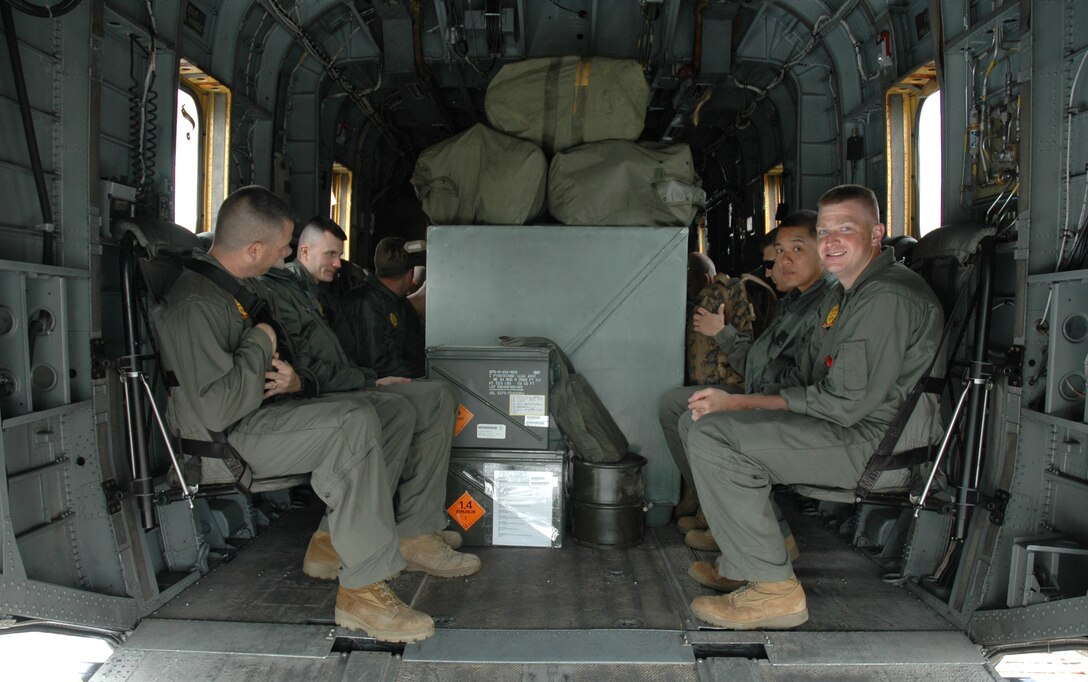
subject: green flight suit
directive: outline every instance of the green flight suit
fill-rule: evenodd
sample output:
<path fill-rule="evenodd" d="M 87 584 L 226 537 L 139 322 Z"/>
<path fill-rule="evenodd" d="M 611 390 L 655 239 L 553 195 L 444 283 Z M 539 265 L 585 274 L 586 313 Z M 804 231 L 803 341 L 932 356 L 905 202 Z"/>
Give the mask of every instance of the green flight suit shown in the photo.
<path fill-rule="evenodd" d="M 764 332 L 758 336 L 749 348 L 745 364 L 745 393 L 778 393 L 781 387 L 804 384 L 798 364 L 798 356 L 807 346 L 807 342 L 817 325 L 816 315 L 820 304 L 835 281 L 831 275 L 825 273 L 805 291 L 792 290 L 779 299 L 775 316 Z"/>
<path fill-rule="evenodd" d="M 680 433 L 688 455 L 704 513 L 722 553 L 719 569 L 721 575 L 748 581 L 781 581 L 793 575 L 771 503 L 771 484 L 804 483 L 821 486 L 854 488 L 872 453 L 908 393 L 927 368 L 937 350 L 942 324 L 941 306 L 923 279 L 895 260 L 887 248 L 866 267 L 848 292 L 836 283 L 820 305 L 817 325 L 801 358 L 801 371 L 808 385 L 783 388 L 780 394 L 787 401 L 788 411 L 755 410 L 713 413 L 693 422 L 689 414 L 680 418 Z M 928 393 L 917 404 L 899 442 L 899 450 L 933 443 L 940 430 L 936 399 Z"/>
<path fill-rule="evenodd" d="M 459 397 L 451 386 L 440 382 L 415 381 L 379 387 L 375 385 L 376 373 L 351 362 L 326 319 L 316 282 L 305 268 L 295 261 L 283 269 L 273 269 L 259 280 L 274 309 L 275 315 L 290 336 L 296 363 L 312 376 L 321 394 L 346 391 L 363 391 L 362 396 L 372 403 L 381 421 L 383 447 L 405 452 L 403 458 L 386 458 L 391 490 L 396 493 L 395 512 L 399 537 L 410 537 L 439 530 L 446 526 L 444 507 L 446 476 Z"/>
<path fill-rule="evenodd" d="M 170 394 L 166 415 L 177 437 L 208 440 L 208 431 L 226 432 L 228 440 L 250 466 L 256 478 L 311 473 L 311 486 L 328 507 L 324 523 L 341 558 L 340 583 L 348 588 L 358 588 L 390 578 L 406 566 L 398 547 L 393 508 L 380 441 L 380 421 L 372 405 L 349 394 L 308 399 L 284 399 L 263 403 L 266 370 L 271 366 L 272 344 L 265 332 L 256 328 L 247 311 L 227 292 L 197 272 L 185 270 L 152 314 L 165 366 L 174 372 L 179 384 Z M 207 254 L 194 253 L 194 257 L 219 265 Z"/>
<path fill-rule="evenodd" d="M 826 274 L 802 293 L 795 289 L 778 300 L 775 314 L 764 332 L 749 344 L 745 341 L 744 368 L 745 393 L 777 393 L 781 386 L 802 384 L 797 358 L 806 346 L 809 337 L 816 326 L 817 308 L 835 280 Z M 679 433 L 678 421 L 688 408 L 688 400 L 697 391 L 706 388 L 717 388 L 730 392 L 739 392 L 737 386 L 686 386 L 673 388 L 663 394 L 659 407 L 659 418 L 669 450 L 688 485 L 694 485 L 690 468 Z M 724 337 L 731 340 L 738 337 L 734 329 L 732 334 Z M 732 328 L 728 324 L 719 337 Z"/>
<path fill-rule="evenodd" d="M 341 299 L 332 325 L 344 348 L 356 364 L 373 369 L 379 377 L 398 376 L 413 378 L 424 376 L 426 371 L 423 335 L 419 318 L 406 298 L 398 296 L 388 289 L 376 276 L 370 275 L 366 284 Z"/>

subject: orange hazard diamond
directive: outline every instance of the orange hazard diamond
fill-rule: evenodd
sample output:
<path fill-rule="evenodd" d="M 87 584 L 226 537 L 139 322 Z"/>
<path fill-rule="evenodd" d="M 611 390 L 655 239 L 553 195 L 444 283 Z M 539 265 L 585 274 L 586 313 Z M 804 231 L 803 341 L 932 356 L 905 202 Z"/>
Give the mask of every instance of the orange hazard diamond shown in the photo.
<path fill-rule="evenodd" d="M 463 404 L 459 404 L 454 431 L 454 436 L 457 437 L 473 418 L 474 414 L 469 411 Z"/>
<path fill-rule="evenodd" d="M 467 531 L 486 514 L 486 511 L 466 490 L 447 510 L 448 513 L 464 531 Z"/>

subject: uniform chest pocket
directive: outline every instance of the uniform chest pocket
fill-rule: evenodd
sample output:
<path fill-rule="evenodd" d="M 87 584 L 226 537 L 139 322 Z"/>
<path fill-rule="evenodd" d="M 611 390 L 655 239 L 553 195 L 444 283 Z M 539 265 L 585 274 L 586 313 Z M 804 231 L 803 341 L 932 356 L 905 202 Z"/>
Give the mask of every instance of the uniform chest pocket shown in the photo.
<path fill-rule="evenodd" d="M 829 373 L 834 382 L 849 391 L 861 391 L 866 388 L 868 373 L 866 350 L 866 342 L 862 340 L 855 340 L 842 343 L 835 357 Z"/>

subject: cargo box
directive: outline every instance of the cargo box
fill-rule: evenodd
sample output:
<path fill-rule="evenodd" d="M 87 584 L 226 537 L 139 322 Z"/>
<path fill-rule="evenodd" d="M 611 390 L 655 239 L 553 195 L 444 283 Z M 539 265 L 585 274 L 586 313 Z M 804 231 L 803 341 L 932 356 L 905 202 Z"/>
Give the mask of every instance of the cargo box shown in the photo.
<path fill-rule="evenodd" d="M 549 348 L 520 348 L 479 346 L 449 347 L 428 348 L 428 379 L 448 382 L 460 392 L 460 401 L 453 442 L 454 448 L 469 448 L 531 450 L 554 449 L 562 442 L 562 436 L 550 414 L 549 392 L 555 372 Z"/>
<path fill-rule="evenodd" d="M 621 226 L 614 227 L 549 225 L 545 226 L 433 226 L 428 232 L 428 308 L 426 334 L 428 347 L 496 344 L 499 336 L 542 336 L 555 340 L 593 387 L 629 441 L 631 452 L 647 457 L 646 498 L 652 505 L 646 519 L 649 525 L 665 525 L 679 496 L 680 475 L 668 451 L 657 414 L 661 393 L 683 383 L 686 271 L 688 247 L 688 228 Z"/>
<path fill-rule="evenodd" d="M 451 520 L 450 528 L 463 534 L 465 545 L 474 546 L 498 545 L 502 546 L 561 547 L 565 537 L 565 499 L 567 451 L 562 449 L 544 451 L 512 450 L 474 450 L 454 449 L 451 455 L 447 482 L 446 509 Z"/>

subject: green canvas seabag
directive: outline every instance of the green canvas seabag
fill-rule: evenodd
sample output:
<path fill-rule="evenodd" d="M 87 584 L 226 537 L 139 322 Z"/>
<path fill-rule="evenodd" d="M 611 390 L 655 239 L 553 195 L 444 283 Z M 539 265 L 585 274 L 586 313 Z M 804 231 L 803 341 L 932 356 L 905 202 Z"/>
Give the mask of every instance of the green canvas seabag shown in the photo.
<path fill-rule="evenodd" d="M 555 355 L 558 374 L 549 391 L 550 409 L 560 429 L 572 445 L 577 455 L 586 461 L 596 463 L 618 463 L 627 453 L 629 443 L 607 408 L 584 376 L 577 373 L 571 361 L 557 344 L 545 337 L 512 337 L 502 336 L 499 342 L 504 346 L 512 347 L 529 346 L 550 348 Z"/>
<path fill-rule="evenodd" d="M 419 157 L 411 181 L 432 224 L 524 224 L 540 215 L 544 203 L 547 162 L 543 153 L 536 145 L 495 131 L 482 124 L 477 125 L 422 152 Z"/>
<path fill-rule="evenodd" d="M 569 56 L 533 59 L 505 65 L 489 84 L 485 98 L 485 110 L 489 123 L 498 131 L 537 143 L 549 155 L 584 143 L 612 139 L 636 140 L 643 130 L 649 90 L 641 65 L 633 60 Z"/>
<path fill-rule="evenodd" d="M 705 203 L 705 194 L 694 168 L 690 148 L 685 143 L 670 146 L 623 141 L 606 141 L 582 145 L 556 155 L 550 165 L 548 181 L 548 210 L 557 220 L 568 225 L 617 225 L 688 226 Z"/>

